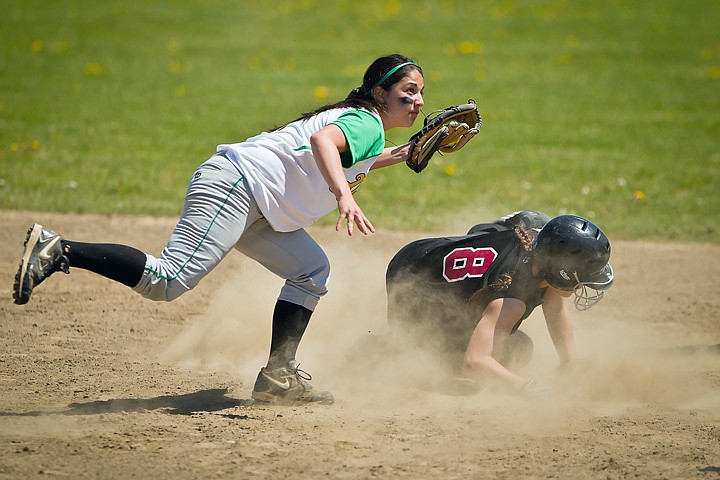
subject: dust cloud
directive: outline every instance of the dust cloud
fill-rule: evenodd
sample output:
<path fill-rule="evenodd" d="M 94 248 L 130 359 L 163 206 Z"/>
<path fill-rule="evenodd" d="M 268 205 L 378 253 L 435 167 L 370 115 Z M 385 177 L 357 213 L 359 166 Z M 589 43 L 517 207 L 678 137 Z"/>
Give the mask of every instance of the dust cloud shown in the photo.
<path fill-rule="evenodd" d="M 593 415 L 619 415 L 630 409 L 645 405 L 661 408 L 716 408 L 720 403 L 712 388 L 719 357 L 716 349 L 676 344 L 672 333 L 637 320 L 642 318 L 642 311 L 630 311 L 612 301 L 624 282 L 619 282 L 607 293 L 606 298 L 590 311 L 580 312 L 571 307 L 575 327 L 578 356 L 571 368 L 561 372 L 557 367 L 557 358 L 539 308 L 520 327 L 533 339 L 535 350 L 533 360 L 516 372 L 553 387 L 554 394 L 545 398 L 526 398 L 485 388 L 470 396 L 458 395 L 457 384 L 450 382 L 434 357 L 423 350 L 402 347 L 392 340 L 386 320 L 385 270 L 394 253 L 407 243 L 421 236 L 408 233 L 349 238 L 312 232 L 330 257 L 332 268 L 330 292 L 319 304 L 298 351 L 298 359 L 302 369 L 312 373 L 315 388 L 331 390 L 345 409 L 366 413 L 374 408 L 380 413 L 391 404 L 395 410 L 407 408 L 416 412 L 429 411 L 438 412 L 460 408 L 491 414 L 493 421 L 524 429 L 558 428 L 564 415 L 584 410 Z M 257 371 L 265 362 L 269 348 L 272 309 L 282 282 L 253 261 L 243 260 L 238 269 L 231 271 L 206 312 L 187 321 L 185 329 L 166 352 L 166 358 L 188 368 L 219 369 L 235 373 L 248 396 Z"/>

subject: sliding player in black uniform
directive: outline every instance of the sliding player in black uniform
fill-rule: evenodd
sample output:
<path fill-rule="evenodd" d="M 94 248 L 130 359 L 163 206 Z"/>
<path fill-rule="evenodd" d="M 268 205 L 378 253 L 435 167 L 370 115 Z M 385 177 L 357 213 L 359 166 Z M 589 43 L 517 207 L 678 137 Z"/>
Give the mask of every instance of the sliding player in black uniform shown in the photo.
<path fill-rule="evenodd" d="M 420 347 L 442 356 L 461 378 L 498 382 L 512 389 L 530 394 L 546 393 L 546 387 L 511 371 L 515 362 L 527 361 L 532 354 L 532 340 L 517 328 L 541 304 L 549 332 L 562 364 L 570 362 L 575 354 L 572 322 L 564 299 L 574 294 L 576 308 L 585 310 L 597 303 L 614 281 L 613 271 L 609 263 L 610 244 L 603 232 L 589 220 L 573 215 L 563 215 L 550 219 L 547 215 L 532 211 L 521 211 L 488 224 L 475 225 L 465 236 L 422 239 L 411 243 L 400 250 L 390 262 L 386 276 L 388 299 L 388 319 L 390 326 L 404 338 L 414 338 Z"/>

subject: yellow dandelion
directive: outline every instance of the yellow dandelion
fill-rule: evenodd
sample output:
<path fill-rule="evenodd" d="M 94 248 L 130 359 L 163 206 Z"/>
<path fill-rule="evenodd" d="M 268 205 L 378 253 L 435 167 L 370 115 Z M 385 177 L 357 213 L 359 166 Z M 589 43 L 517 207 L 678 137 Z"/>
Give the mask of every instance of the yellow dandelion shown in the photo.
<path fill-rule="evenodd" d="M 713 66 L 706 69 L 706 77 L 710 79 L 720 79 L 720 66 Z"/>
<path fill-rule="evenodd" d="M 560 54 L 552 57 L 553 62 L 557 64 L 568 64 L 572 63 L 573 57 L 571 54 Z"/>
<path fill-rule="evenodd" d="M 443 173 L 448 176 L 453 176 L 457 173 L 457 169 L 456 165 L 452 164 L 451 165 L 445 166 L 443 169 Z"/>
<path fill-rule="evenodd" d="M 328 97 L 329 93 L 328 88 L 324 86 L 318 86 L 314 88 L 313 94 L 316 100 L 321 101 L 325 100 Z"/>
<path fill-rule="evenodd" d="M 32 151 L 37 151 L 39 150 L 41 145 L 39 141 L 35 140 L 34 139 L 31 143 L 30 147 Z"/>
<path fill-rule="evenodd" d="M 16 143 L 11 143 L 10 146 L 10 151 L 13 152 L 17 152 L 19 148 L 19 145 Z"/>
<path fill-rule="evenodd" d="M 68 51 L 69 47 L 69 46 L 68 42 L 64 41 L 58 41 L 53 47 L 53 49 L 54 53 L 59 54 L 61 55 L 66 53 Z"/>
<path fill-rule="evenodd" d="M 251 70 L 255 70 L 260 68 L 262 65 L 261 60 L 257 57 L 252 57 L 248 62 L 248 66 Z"/>
<path fill-rule="evenodd" d="M 399 14 L 401 10 L 401 4 L 399 0 L 386 0 L 384 8 L 384 13 L 390 16 Z"/>
<path fill-rule="evenodd" d="M 85 75 L 98 76 L 103 74 L 104 70 L 101 64 L 97 63 L 86 63 L 83 67 L 83 72 Z"/>
<path fill-rule="evenodd" d="M 633 198 L 636 200 L 641 200 L 645 199 L 645 195 L 644 192 L 640 191 L 635 191 L 633 195 Z"/>
<path fill-rule="evenodd" d="M 31 49 L 33 53 L 40 53 L 43 49 L 43 45 L 44 47 L 43 41 L 40 39 L 36 39 L 32 41 L 31 45 Z"/>
<path fill-rule="evenodd" d="M 171 73 L 176 74 L 182 71 L 182 64 L 178 61 L 174 60 L 169 63 L 168 67 L 168 71 Z"/>
<path fill-rule="evenodd" d="M 481 42 L 475 41 L 462 41 L 458 46 L 458 50 L 462 55 L 478 54 L 482 52 L 483 46 Z"/>

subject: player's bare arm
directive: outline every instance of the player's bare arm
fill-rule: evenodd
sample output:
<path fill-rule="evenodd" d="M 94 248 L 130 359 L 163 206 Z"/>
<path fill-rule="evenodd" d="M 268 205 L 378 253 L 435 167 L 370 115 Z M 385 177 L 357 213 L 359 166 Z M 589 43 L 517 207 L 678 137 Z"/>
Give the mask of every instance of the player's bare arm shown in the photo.
<path fill-rule="evenodd" d="M 542 305 L 547 327 L 555 348 L 559 356 L 561 365 L 569 363 L 575 356 L 576 351 L 575 348 L 573 324 L 565 301 L 566 293 L 571 293 L 561 291 L 550 287 L 544 296 Z"/>
<path fill-rule="evenodd" d="M 375 229 L 355 201 L 342 169 L 340 153 L 348 150 L 347 141 L 342 131 L 338 126 L 331 124 L 312 135 L 310 141 L 314 157 L 322 175 L 338 202 L 339 217 L 336 226 L 338 232 L 343 221 L 347 221 L 347 229 L 348 235 L 353 235 L 353 223 L 357 225 L 360 231 L 366 235 L 370 232 L 374 233 Z"/>
<path fill-rule="evenodd" d="M 400 163 L 406 162 L 407 160 L 411 144 L 407 143 L 403 145 L 385 148 L 377 160 L 369 170 L 373 170 L 390 166 Z"/>
<path fill-rule="evenodd" d="M 499 380 L 510 386 L 519 390 L 526 384 L 528 380 L 508 370 L 493 357 L 496 331 L 501 331 L 509 335 L 512 327 L 520 318 L 526 308 L 522 301 L 511 298 L 500 298 L 490 302 L 485 309 L 481 318 L 472 334 L 466 350 L 461 371 L 462 375 L 469 378 L 482 378 Z"/>

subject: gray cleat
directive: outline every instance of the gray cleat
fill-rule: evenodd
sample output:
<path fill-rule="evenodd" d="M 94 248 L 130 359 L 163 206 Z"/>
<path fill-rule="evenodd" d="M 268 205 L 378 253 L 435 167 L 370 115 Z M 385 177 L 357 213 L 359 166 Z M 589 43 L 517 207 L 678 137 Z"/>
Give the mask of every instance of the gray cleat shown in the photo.
<path fill-rule="evenodd" d="M 261 369 L 256 380 L 252 394 L 252 398 L 259 402 L 277 405 L 299 405 L 311 403 L 330 404 L 334 403 L 334 396 L 328 391 L 314 391 L 308 381 L 313 377 L 299 369 L 296 363 L 292 361 L 286 366 L 270 370 L 266 368 Z"/>
<path fill-rule="evenodd" d="M 14 303 L 19 305 L 26 304 L 29 300 L 33 289 L 53 273 L 57 271 L 69 272 L 69 260 L 62 250 L 62 238 L 56 233 L 43 227 L 39 224 L 33 224 L 28 231 L 25 241 L 23 254 L 15 280 L 13 292 Z"/>

